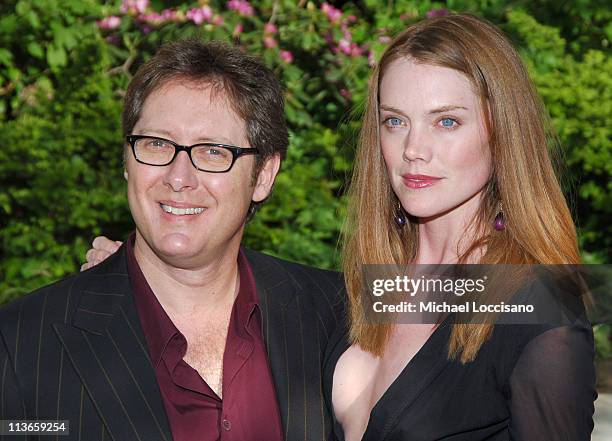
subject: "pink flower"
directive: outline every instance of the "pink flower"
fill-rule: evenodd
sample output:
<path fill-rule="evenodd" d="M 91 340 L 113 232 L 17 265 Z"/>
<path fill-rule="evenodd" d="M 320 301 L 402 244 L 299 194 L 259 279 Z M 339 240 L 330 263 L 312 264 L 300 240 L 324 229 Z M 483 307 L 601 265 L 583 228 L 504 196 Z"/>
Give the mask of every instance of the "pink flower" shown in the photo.
<path fill-rule="evenodd" d="M 150 12 L 152 13 L 144 14 L 140 15 L 139 18 L 140 20 L 152 25 L 158 25 L 162 23 L 164 21 L 162 17 L 159 13 L 155 12 Z"/>
<path fill-rule="evenodd" d="M 201 9 L 199 8 L 194 8 L 190 10 L 189 10 L 186 15 L 187 19 L 191 20 L 194 24 L 199 25 L 203 23 L 204 21 L 204 15 Z"/>
<path fill-rule="evenodd" d="M 248 1 L 249 0 L 229 0 L 227 3 L 227 7 L 228 9 L 237 11 L 241 16 L 253 16 L 255 13 L 254 9 Z"/>
<path fill-rule="evenodd" d="M 272 48 L 277 46 L 278 44 L 278 43 L 274 38 L 270 36 L 266 36 L 263 40 L 264 46 L 267 48 Z"/>
<path fill-rule="evenodd" d="M 351 43 L 347 40 L 343 38 L 343 39 L 340 40 L 338 44 L 338 50 L 348 55 L 351 53 Z"/>
<path fill-rule="evenodd" d="M 149 0 L 135 0 L 135 7 L 137 11 L 137 12 L 142 13 L 149 7 Z"/>
<path fill-rule="evenodd" d="M 172 9 L 166 9 L 161 12 L 161 17 L 163 21 L 177 21 L 179 18 L 176 11 Z"/>
<path fill-rule="evenodd" d="M 120 9 L 121 13 L 144 13 L 149 6 L 149 0 L 123 0 Z"/>
<path fill-rule="evenodd" d="M 188 11 L 186 15 L 187 19 L 188 19 L 194 22 L 194 24 L 199 25 L 205 21 L 210 22 L 212 17 L 213 17 L 213 13 L 212 9 L 208 6 L 204 6 L 200 8 L 194 8 Z"/>
<path fill-rule="evenodd" d="M 360 46 L 352 42 L 350 50 L 350 55 L 353 57 L 358 57 L 362 55 L 363 53 L 363 51 Z"/>
<path fill-rule="evenodd" d="M 278 31 L 277 27 L 272 23 L 269 23 L 269 22 L 264 25 L 264 33 L 269 34 L 276 34 Z"/>
<path fill-rule="evenodd" d="M 115 29 L 119 27 L 121 23 L 121 18 L 116 16 L 109 16 L 97 22 L 99 28 L 107 30 L 110 30 Z"/>
<path fill-rule="evenodd" d="M 391 37 L 385 35 L 381 35 L 378 40 L 382 44 L 387 44 L 391 42 Z"/>
<path fill-rule="evenodd" d="M 345 98 L 348 102 L 349 101 L 352 99 L 352 94 L 347 89 L 343 88 L 340 91 L 341 96 Z"/>
<path fill-rule="evenodd" d="M 219 15 L 215 15 L 212 20 L 212 23 L 217 26 L 223 25 L 224 21 L 223 17 Z"/>
<path fill-rule="evenodd" d="M 238 37 L 243 31 L 243 26 L 242 24 L 238 24 L 234 27 L 233 34 L 232 32 L 233 37 Z"/>
<path fill-rule="evenodd" d="M 333 23 L 336 23 L 340 21 L 342 17 L 342 12 L 338 9 L 333 9 L 328 15 L 329 20 Z"/>
<path fill-rule="evenodd" d="M 444 8 L 443 9 L 431 10 L 426 13 L 427 18 L 432 18 L 445 16 L 450 14 L 450 10 Z"/>
<path fill-rule="evenodd" d="M 325 2 L 321 5 L 321 9 L 327 16 L 330 22 L 334 23 L 338 23 L 341 20 L 342 16 L 342 11 L 329 4 Z"/>
<path fill-rule="evenodd" d="M 185 14 L 183 11 L 174 9 L 166 9 L 161 12 L 160 17 L 162 23 L 167 22 L 173 22 L 177 23 L 185 21 Z"/>
<path fill-rule="evenodd" d="M 294 58 L 292 53 L 290 51 L 284 50 L 280 50 L 279 55 L 282 61 L 289 64 L 293 62 Z"/>
<path fill-rule="evenodd" d="M 201 8 L 202 13 L 205 20 L 210 21 L 213 17 L 213 11 L 210 7 L 206 5 Z"/>
<path fill-rule="evenodd" d="M 200 25 L 206 21 L 209 22 L 213 15 L 212 9 L 208 6 L 202 6 L 204 7 L 190 9 L 187 13 L 186 17 L 197 25 Z"/>

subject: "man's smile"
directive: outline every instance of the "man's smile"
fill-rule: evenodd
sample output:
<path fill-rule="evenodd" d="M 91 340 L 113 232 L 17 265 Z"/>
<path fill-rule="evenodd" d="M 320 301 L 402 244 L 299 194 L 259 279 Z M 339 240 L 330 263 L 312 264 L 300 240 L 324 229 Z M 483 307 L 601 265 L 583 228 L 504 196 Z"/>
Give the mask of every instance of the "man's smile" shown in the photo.
<path fill-rule="evenodd" d="M 188 215 L 194 215 L 200 214 L 206 210 L 202 207 L 176 207 L 166 204 L 160 203 L 160 207 L 167 213 L 179 216 Z"/>

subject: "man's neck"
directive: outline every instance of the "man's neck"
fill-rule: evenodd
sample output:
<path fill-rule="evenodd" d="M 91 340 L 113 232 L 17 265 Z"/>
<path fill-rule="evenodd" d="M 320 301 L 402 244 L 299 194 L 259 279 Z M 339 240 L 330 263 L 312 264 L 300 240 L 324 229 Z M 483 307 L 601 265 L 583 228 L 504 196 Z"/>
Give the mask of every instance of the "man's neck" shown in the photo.
<path fill-rule="evenodd" d="M 219 253 L 196 268 L 184 269 L 168 264 L 155 254 L 137 232 L 134 247 L 135 257 L 148 283 L 162 306 L 171 316 L 190 317 L 197 317 L 203 314 L 208 314 L 213 311 L 226 309 L 228 304 L 233 304 L 239 288 L 239 277 L 237 260 L 240 242 L 229 244 Z"/>

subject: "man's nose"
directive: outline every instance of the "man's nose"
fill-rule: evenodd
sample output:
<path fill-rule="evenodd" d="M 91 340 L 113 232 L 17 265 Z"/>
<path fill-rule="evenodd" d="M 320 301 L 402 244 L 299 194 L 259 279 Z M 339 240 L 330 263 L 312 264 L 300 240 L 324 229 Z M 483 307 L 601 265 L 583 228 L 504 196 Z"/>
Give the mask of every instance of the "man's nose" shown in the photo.
<path fill-rule="evenodd" d="M 198 185 L 197 173 L 201 173 L 193 165 L 186 151 L 182 151 L 177 154 L 172 163 L 167 166 L 167 172 L 165 175 L 164 183 L 170 187 L 176 192 L 196 188 Z"/>

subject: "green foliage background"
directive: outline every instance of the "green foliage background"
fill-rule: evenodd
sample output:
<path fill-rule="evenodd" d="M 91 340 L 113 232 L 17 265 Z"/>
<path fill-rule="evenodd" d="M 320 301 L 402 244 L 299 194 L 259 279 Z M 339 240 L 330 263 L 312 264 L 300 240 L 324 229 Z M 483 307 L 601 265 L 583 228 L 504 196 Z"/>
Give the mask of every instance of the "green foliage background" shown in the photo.
<path fill-rule="evenodd" d="M 254 3 L 215 1 L 186 2 L 165 0 L 137 2 L 122 1 L 80 0 L 3 0 L 0 11 L 0 304 L 77 270 L 93 237 L 100 234 L 123 240 L 133 227 L 127 206 L 122 167 L 122 141 L 120 135 L 121 99 L 132 74 L 162 43 L 188 36 L 231 41 L 262 57 L 286 86 L 287 117 L 291 132 L 291 147 L 272 197 L 248 227 L 246 243 L 255 249 L 320 267 L 338 266 L 337 242 L 346 204 L 342 193 L 352 165 L 359 110 L 365 96 L 371 61 L 380 54 L 390 37 L 419 18 L 448 11 L 479 14 L 500 26 L 516 43 L 551 114 L 562 143 L 573 187 L 568 186 L 586 262 L 609 263 L 612 255 L 612 151 L 610 140 L 612 105 L 612 60 L 608 57 L 612 35 L 611 10 L 598 0 L 583 0 L 574 2 L 477 0 L 421 1 L 376 1 L 334 2 L 335 8 L 312 1 L 264 0 Z M 211 14 L 201 23 L 194 23 L 194 8 Z M 115 30 L 98 22 L 108 16 L 118 17 Z"/>

